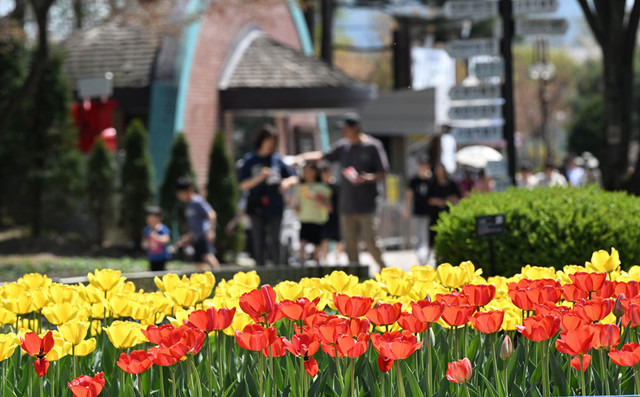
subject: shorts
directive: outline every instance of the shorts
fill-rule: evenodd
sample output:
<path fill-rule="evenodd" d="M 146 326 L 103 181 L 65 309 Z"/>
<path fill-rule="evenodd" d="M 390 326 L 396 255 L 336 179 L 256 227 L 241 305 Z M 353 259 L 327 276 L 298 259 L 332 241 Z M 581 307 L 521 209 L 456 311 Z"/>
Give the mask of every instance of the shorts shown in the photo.
<path fill-rule="evenodd" d="M 150 267 L 150 271 L 163 271 L 166 269 L 165 264 L 166 266 L 167 259 L 149 259 Z"/>
<path fill-rule="evenodd" d="M 203 262 L 206 255 L 211 254 L 215 254 L 215 251 L 211 243 L 207 239 L 203 237 L 195 241 L 192 246 L 194 250 L 193 261 L 197 263 Z"/>
<path fill-rule="evenodd" d="M 323 225 L 323 239 L 329 241 L 342 242 L 342 236 L 340 224 L 338 218 L 330 218 L 328 222 Z"/>
<path fill-rule="evenodd" d="M 300 234 L 300 240 L 316 245 L 320 244 L 323 238 L 323 226 L 325 226 L 321 224 L 309 223 L 301 223 Z"/>

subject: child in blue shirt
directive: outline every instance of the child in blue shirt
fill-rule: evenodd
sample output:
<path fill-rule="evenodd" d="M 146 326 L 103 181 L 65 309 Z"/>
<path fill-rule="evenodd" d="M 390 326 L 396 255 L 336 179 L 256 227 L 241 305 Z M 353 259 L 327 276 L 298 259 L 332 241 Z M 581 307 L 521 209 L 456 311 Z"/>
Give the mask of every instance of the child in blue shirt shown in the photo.
<path fill-rule="evenodd" d="M 164 271 L 166 263 L 170 258 L 168 247 L 170 240 L 170 229 L 162 223 L 162 216 L 160 207 L 151 206 L 146 209 L 146 219 L 147 225 L 143 231 L 142 247 L 146 249 L 151 271 Z"/>

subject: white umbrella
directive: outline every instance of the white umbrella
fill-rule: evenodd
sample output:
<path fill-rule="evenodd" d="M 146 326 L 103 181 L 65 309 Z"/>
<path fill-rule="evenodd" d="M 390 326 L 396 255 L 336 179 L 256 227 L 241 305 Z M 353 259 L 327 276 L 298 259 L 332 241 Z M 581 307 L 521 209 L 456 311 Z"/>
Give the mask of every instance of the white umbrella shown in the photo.
<path fill-rule="evenodd" d="M 485 168 L 488 162 L 496 161 L 500 161 L 503 159 L 503 155 L 499 152 L 491 147 L 480 145 L 473 146 L 469 146 L 459 150 L 455 155 L 456 161 L 460 164 L 480 169 Z"/>

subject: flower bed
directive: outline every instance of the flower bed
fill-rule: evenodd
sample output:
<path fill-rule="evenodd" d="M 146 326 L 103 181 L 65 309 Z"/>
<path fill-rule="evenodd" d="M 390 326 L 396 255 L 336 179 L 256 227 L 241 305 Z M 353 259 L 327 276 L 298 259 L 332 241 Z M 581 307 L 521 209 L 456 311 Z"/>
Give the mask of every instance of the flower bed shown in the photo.
<path fill-rule="evenodd" d="M 338 271 L 327 276 L 261 286 L 256 272 L 238 273 L 231 279 L 217 282 L 211 273 L 195 274 L 188 278 L 170 274 L 155 280 L 160 292 L 140 292 L 117 271 L 107 269 L 88 274 L 89 285 L 62 286 L 39 274 L 27 274 L 16 282 L 0 286 L 0 323 L 4 333 L 0 335 L 0 396 L 46 395 L 105 396 L 370 396 L 486 396 L 615 395 L 637 393 L 640 350 L 636 325 L 640 325 L 640 267 L 622 271 L 617 251 L 597 251 L 584 266 L 566 266 L 560 270 L 527 266 L 517 276 L 484 278 L 472 263 L 444 264 L 435 269 L 416 266 L 404 273 L 396 268 L 385 269 L 373 279 L 359 283 L 357 278 Z"/>

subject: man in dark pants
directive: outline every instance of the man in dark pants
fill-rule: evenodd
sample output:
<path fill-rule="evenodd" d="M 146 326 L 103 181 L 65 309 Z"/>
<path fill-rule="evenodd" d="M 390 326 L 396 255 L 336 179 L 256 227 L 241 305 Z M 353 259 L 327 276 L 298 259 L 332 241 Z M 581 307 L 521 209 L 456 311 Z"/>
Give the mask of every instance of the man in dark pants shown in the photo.
<path fill-rule="evenodd" d="M 216 213 L 207 201 L 201 196 L 195 193 L 195 189 L 189 177 L 179 178 L 176 188 L 176 194 L 179 200 L 186 204 L 185 212 L 189 229 L 188 233 L 180 238 L 177 244 L 178 248 L 190 243 L 194 249 L 194 254 L 193 259 L 197 266 L 198 270 L 204 270 L 203 264 L 205 263 L 212 269 L 218 269 L 220 265 L 215 255 L 215 251 L 212 244 L 215 240 L 215 227 L 217 218 Z"/>
<path fill-rule="evenodd" d="M 360 127 L 360 121 L 358 115 L 350 113 L 345 116 L 340 124 L 343 130 L 344 138 L 334 143 L 328 152 L 311 152 L 300 155 L 297 161 L 311 161 L 324 159 L 330 162 L 338 162 L 342 169 L 342 176 L 340 180 L 340 196 L 339 200 L 340 220 L 349 262 L 354 263 L 359 263 L 359 254 L 358 245 L 360 238 L 364 240 L 369 252 L 382 269 L 386 266 L 376 242 L 376 231 L 374 225 L 374 216 L 376 209 L 376 201 L 378 194 L 378 182 L 384 181 L 389 168 L 388 160 L 381 142 L 363 132 Z"/>

